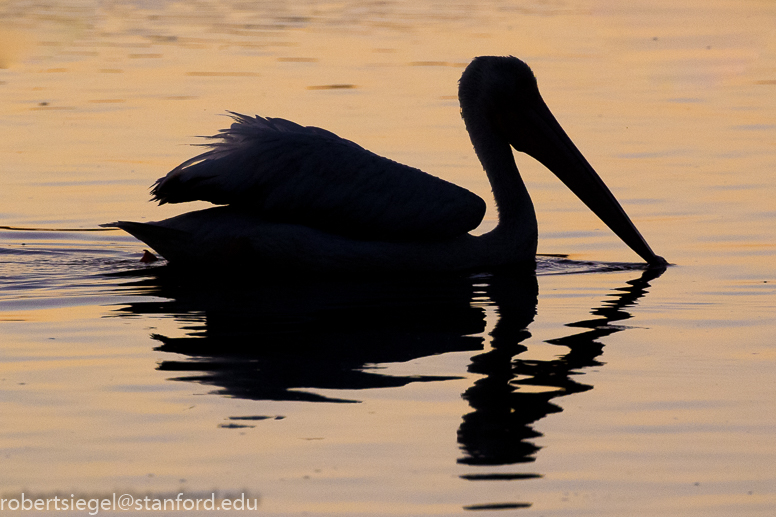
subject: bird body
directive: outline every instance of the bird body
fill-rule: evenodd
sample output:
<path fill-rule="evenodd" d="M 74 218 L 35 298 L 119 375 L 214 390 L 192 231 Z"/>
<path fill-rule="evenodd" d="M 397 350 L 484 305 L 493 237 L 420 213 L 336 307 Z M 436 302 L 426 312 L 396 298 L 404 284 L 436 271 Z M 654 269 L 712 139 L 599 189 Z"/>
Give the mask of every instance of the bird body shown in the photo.
<path fill-rule="evenodd" d="M 498 237 L 498 232 L 479 236 L 464 234 L 450 239 L 400 242 L 355 239 L 322 231 L 305 225 L 286 223 L 269 222 L 249 213 L 243 213 L 230 207 L 215 207 L 179 215 L 158 223 L 119 222 L 114 224 L 147 243 L 170 262 L 176 264 L 214 264 L 228 262 L 269 270 L 316 272 L 419 272 L 464 271 L 521 262 L 533 264 L 535 243 L 527 250 L 518 250 L 519 242 Z M 502 257 L 530 257 L 530 259 L 504 261 Z"/>
<path fill-rule="evenodd" d="M 284 119 L 253 117 L 232 113 L 235 123 L 229 128 L 221 131 L 211 150 L 181 164 L 154 185 L 151 195 L 161 204 L 200 200 L 241 208 L 271 221 L 303 224 L 335 234 L 361 239 L 398 241 L 446 239 L 476 229 L 483 217 L 486 209 L 484 201 L 467 190 L 419 170 L 382 157 L 332 133 L 316 127 L 305 127 Z"/>
<path fill-rule="evenodd" d="M 226 206 L 192 212 L 155 223 L 113 223 L 149 245 L 172 263 L 196 264 L 238 261 L 255 267 L 317 272 L 426 272 L 482 269 L 518 263 L 534 263 L 538 230 L 533 204 L 515 164 L 511 146 L 532 156 L 548 167 L 635 251 L 651 264 L 666 264 L 662 258 L 654 254 L 606 186 L 568 138 L 541 99 L 533 73 L 525 63 L 513 57 L 477 57 L 464 72 L 459 85 L 461 111 L 476 152 L 488 176 L 499 213 L 499 224 L 487 234 L 476 236 L 468 233 L 479 225 L 485 213 L 485 202 L 466 189 L 370 152 L 321 128 L 306 127 L 278 118 L 249 117 L 233 113 L 234 123 L 215 137 L 210 150 L 178 166 L 153 186 L 152 194 L 159 204 L 203 200 Z"/>

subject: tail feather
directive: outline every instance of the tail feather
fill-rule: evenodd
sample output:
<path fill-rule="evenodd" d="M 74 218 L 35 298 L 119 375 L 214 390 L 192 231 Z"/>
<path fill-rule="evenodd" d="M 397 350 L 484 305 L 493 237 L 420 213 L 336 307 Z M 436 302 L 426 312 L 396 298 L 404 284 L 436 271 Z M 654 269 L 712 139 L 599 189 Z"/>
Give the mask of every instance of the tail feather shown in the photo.
<path fill-rule="evenodd" d="M 176 257 L 186 253 L 190 242 L 188 233 L 181 230 L 162 226 L 152 223 L 142 223 L 127 221 L 119 221 L 111 223 L 102 224 L 101 227 L 119 228 L 146 244 L 167 260 L 172 261 Z"/>

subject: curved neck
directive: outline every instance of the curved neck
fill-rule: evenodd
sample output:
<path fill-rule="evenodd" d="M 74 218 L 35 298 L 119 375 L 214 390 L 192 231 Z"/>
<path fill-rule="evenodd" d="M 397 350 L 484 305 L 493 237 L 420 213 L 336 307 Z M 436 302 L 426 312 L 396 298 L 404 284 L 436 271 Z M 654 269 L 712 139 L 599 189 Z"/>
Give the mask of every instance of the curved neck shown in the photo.
<path fill-rule="evenodd" d="M 489 179 L 498 211 L 499 223 L 492 233 L 500 235 L 510 240 L 512 245 L 519 245 L 523 250 L 527 246 L 535 253 L 538 229 L 535 211 L 530 196 L 520 175 L 515 162 L 511 147 L 505 136 L 494 128 L 493 124 L 476 110 L 462 110 L 464 120 L 476 153 Z"/>

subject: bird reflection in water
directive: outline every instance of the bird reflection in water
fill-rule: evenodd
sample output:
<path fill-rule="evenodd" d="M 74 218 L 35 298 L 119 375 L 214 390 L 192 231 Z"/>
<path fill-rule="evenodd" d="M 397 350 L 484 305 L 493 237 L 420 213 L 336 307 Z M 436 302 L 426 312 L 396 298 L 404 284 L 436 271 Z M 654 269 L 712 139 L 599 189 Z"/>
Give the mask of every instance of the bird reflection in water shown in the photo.
<path fill-rule="evenodd" d="M 462 395 L 473 411 L 463 416 L 457 435 L 462 454 L 457 462 L 477 468 L 461 477 L 474 481 L 535 478 L 541 474 L 496 470 L 487 473 L 487 467 L 532 463 L 539 448 L 532 440 L 542 435 L 532 427 L 540 419 L 563 410 L 552 399 L 593 389 L 574 378 L 586 368 L 597 366 L 604 347 L 598 339 L 627 328 L 615 324 L 632 316 L 627 310 L 646 294 L 650 282 L 662 274 L 663 269 L 645 269 L 590 312 L 596 317 L 566 324 L 583 331 L 547 342 L 568 348 L 567 352 L 550 360 L 523 360 L 518 356 L 529 348 L 523 343 L 531 336 L 528 328 L 537 313 L 538 281 L 534 271 L 500 271 L 475 276 L 408 276 L 377 280 L 358 278 L 287 282 L 255 280 L 256 285 L 246 287 L 244 279 L 220 279 L 191 286 L 168 267 L 152 268 L 153 276 L 133 280 L 127 285 L 170 301 L 136 302 L 119 310 L 126 314 L 171 314 L 185 323 L 186 337 L 153 336 L 159 343 L 158 350 L 189 356 L 183 360 L 165 360 L 158 368 L 180 374 L 174 379 L 217 386 L 217 393 L 253 400 L 297 400 L 315 402 L 357 402 L 352 399 L 329 397 L 315 390 L 353 390 L 402 386 L 414 382 L 441 381 L 457 377 L 431 376 L 398 376 L 382 373 L 372 365 L 404 361 L 451 352 L 483 352 L 473 356 L 468 371 L 481 376 Z M 484 306 L 493 306 L 499 316 L 486 349 Z M 474 505 L 466 509 L 497 509 L 488 505 Z M 508 503 L 509 508 L 526 507 L 531 503 Z"/>
<path fill-rule="evenodd" d="M 220 387 L 216 393 L 255 400 L 295 400 L 329 402 L 357 402 L 314 393 L 315 389 L 354 390 L 402 386 L 409 383 L 445 380 L 455 377 L 386 375 L 369 365 L 405 361 L 449 352 L 483 350 L 485 319 L 484 308 L 472 306 L 472 300 L 480 295 L 472 280 L 465 276 L 441 277 L 397 276 L 382 280 L 358 278 L 336 278 L 311 280 L 253 279 L 256 285 L 246 286 L 246 279 L 221 278 L 193 285 L 179 277 L 173 268 L 156 268 L 155 277 L 141 281 L 147 293 L 171 300 L 164 302 L 142 302 L 129 305 L 122 312 L 172 314 L 186 323 L 187 337 L 152 336 L 160 343 L 158 350 L 189 356 L 186 360 L 164 360 L 158 368 L 173 372 L 198 372 L 176 378 Z"/>

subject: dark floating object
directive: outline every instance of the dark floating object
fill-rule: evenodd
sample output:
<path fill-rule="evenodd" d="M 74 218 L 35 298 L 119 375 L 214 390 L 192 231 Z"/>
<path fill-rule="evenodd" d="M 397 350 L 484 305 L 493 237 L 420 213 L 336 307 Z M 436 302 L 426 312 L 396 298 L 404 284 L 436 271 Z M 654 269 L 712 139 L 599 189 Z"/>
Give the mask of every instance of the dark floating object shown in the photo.
<path fill-rule="evenodd" d="M 158 259 L 155 255 L 148 250 L 144 250 L 142 257 L 140 258 L 140 262 L 145 263 L 152 263 L 157 261 Z"/>

